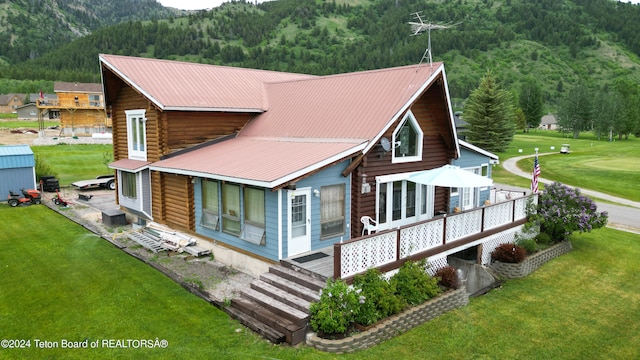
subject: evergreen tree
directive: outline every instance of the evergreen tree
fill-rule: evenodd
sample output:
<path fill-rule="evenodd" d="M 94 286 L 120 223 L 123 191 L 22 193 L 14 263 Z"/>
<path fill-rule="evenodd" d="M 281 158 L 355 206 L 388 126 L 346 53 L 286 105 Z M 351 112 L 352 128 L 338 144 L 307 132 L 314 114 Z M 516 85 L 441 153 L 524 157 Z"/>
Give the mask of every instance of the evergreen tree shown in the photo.
<path fill-rule="evenodd" d="M 469 142 L 488 151 L 495 152 L 501 152 L 506 150 L 508 144 L 512 141 L 515 131 L 515 108 L 513 100 L 509 92 L 501 88 L 493 74 L 489 71 L 483 78 L 478 88 L 472 92 L 465 106 L 464 111 L 465 120 L 468 122 L 467 137 Z"/>
<path fill-rule="evenodd" d="M 541 87 L 535 79 L 528 78 L 521 85 L 519 97 L 519 104 L 524 114 L 526 123 L 525 132 L 527 132 L 529 128 L 537 128 L 540 124 L 543 113 L 543 96 Z"/>

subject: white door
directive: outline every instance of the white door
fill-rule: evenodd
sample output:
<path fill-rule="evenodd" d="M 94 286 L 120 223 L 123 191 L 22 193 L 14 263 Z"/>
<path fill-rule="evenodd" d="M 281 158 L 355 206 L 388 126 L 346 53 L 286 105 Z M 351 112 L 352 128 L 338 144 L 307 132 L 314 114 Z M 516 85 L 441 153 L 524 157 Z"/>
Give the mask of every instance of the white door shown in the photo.
<path fill-rule="evenodd" d="M 416 183 L 404 180 L 379 184 L 378 199 L 378 223 L 381 230 L 397 227 L 410 224 L 416 221 L 417 203 L 418 193 Z"/>
<path fill-rule="evenodd" d="M 462 210 L 468 210 L 477 207 L 479 197 L 479 193 L 478 188 L 462 188 L 461 194 L 461 198 Z M 474 174 L 479 175 L 480 171 L 477 167 L 472 169 L 464 169 Z"/>
<path fill-rule="evenodd" d="M 288 192 L 288 207 L 289 211 L 288 224 L 289 235 L 288 242 L 288 257 L 298 254 L 311 251 L 311 214 L 310 212 L 311 188 L 306 188 Z"/>

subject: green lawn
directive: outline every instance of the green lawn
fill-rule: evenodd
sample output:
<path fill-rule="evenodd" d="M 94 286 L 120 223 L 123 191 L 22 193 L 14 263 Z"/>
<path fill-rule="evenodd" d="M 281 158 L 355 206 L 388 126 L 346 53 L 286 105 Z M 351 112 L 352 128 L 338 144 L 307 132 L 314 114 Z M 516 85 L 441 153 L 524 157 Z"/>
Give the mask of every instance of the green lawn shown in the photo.
<path fill-rule="evenodd" d="M 589 134 L 583 134 L 580 139 L 572 139 L 562 138 L 559 133 L 548 131 L 538 131 L 527 134 L 517 134 L 506 152 L 498 154 L 501 160 L 517 156 L 534 154 L 536 146 L 540 153 L 554 153 L 539 158 L 543 178 L 552 179 L 581 188 L 594 190 L 640 202 L 640 139 L 632 136 L 629 140 L 610 142 L 597 139 Z M 506 172 L 500 164 L 494 170 L 493 177 L 496 182 L 529 187 L 530 179 L 520 178 L 514 179 L 513 175 Z M 522 170 L 529 171 L 533 168 L 533 158 L 519 161 L 518 165 Z M 558 154 L 561 143 L 571 143 L 571 154 Z"/>
<path fill-rule="evenodd" d="M 8 128 L 15 129 L 19 128 L 38 129 L 39 125 L 37 121 L 22 121 L 15 120 L 11 121 L 0 121 L 0 128 Z M 45 127 L 57 126 L 61 125 L 59 121 L 45 121 L 44 123 Z"/>
<path fill-rule="evenodd" d="M 0 203 L 0 216 L 3 220 L 3 230 L 0 234 L 0 277 L 2 284 L 0 295 L 0 339 L 31 339 L 31 349 L 0 349 L 0 358 L 137 358 L 170 359 L 179 358 L 202 359 L 312 359 L 346 358 L 361 359 L 459 359 L 466 358 L 489 359 L 636 359 L 640 357 L 640 283 L 636 280 L 640 269 L 640 239 L 635 235 L 606 228 L 573 237 L 574 251 L 548 263 L 525 279 L 507 281 L 502 287 L 470 301 L 468 306 L 449 313 L 370 349 L 353 354 L 336 356 L 305 347 L 274 346 L 240 326 L 223 312 L 185 290 L 152 268 L 132 258 L 105 241 L 43 206 L 12 208 Z M 168 341 L 168 348 L 156 349 L 139 348 L 99 349 L 34 349 L 35 338 L 54 342 L 113 339 L 156 339 Z"/>
<path fill-rule="evenodd" d="M 39 161 L 44 161 L 57 175 L 61 186 L 68 185 L 75 181 L 92 179 L 99 175 L 109 174 L 113 174 L 113 170 L 108 168 L 107 164 L 113 161 L 112 156 L 113 150 L 112 145 L 65 145 L 61 144 L 50 146 L 32 146 L 31 148 Z"/>

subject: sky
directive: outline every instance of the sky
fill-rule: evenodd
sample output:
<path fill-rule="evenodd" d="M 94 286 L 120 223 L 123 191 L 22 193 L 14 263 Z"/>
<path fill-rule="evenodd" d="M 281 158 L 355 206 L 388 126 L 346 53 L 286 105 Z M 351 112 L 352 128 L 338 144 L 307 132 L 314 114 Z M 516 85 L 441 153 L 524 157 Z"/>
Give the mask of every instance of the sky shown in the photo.
<path fill-rule="evenodd" d="M 230 2 L 230 0 L 156 0 L 161 4 L 166 7 L 172 7 L 184 10 L 194 10 L 209 9 L 214 8 L 220 6 L 224 2 Z M 266 0 L 258 0 L 258 3 L 264 2 Z M 251 2 L 255 2 L 255 0 L 250 0 Z M 246 1 L 249 2 L 249 0 Z"/>
<path fill-rule="evenodd" d="M 224 2 L 228 2 L 231 0 L 156 0 L 164 6 L 168 7 L 172 7 L 184 10 L 192 10 L 209 9 L 220 6 Z M 640 3 L 640 0 L 620 0 L 626 2 L 630 2 L 636 4 Z M 257 2 L 260 3 L 266 0 L 257 0 Z M 255 2 L 256 0 L 249 0 Z"/>

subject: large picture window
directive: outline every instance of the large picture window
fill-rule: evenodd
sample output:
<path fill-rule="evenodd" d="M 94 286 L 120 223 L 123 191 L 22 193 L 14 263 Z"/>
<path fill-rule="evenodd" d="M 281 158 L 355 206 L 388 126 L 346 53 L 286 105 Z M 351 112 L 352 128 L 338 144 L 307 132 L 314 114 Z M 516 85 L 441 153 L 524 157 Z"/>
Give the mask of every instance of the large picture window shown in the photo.
<path fill-rule="evenodd" d="M 408 111 L 403 120 L 393 134 L 393 163 L 420 161 L 422 158 L 422 150 L 423 134 L 417 121 L 411 111 Z"/>
<path fill-rule="evenodd" d="M 128 145 L 129 159 L 147 161 L 146 142 L 146 125 L 145 110 L 129 110 L 125 111 L 127 119 L 127 131 Z"/>
<path fill-rule="evenodd" d="M 217 230 L 219 229 L 219 184 L 217 181 L 203 180 L 202 183 L 203 211 L 201 222 L 202 226 Z"/>
<path fill-rule="evenodd" d="M 264 239 L 265 229 L 265 194 L 263 189 L 250 188 L 244 188 L 244 223 L 242 227 L 241 239 L 257 244 L 262 244 Z"/>
<path fill-rule="evenodd" d="M 323 186 L 320 191 L 321 217 L 321 239 L 338 236 L 344 234 L 345 230 L 345 184 L 336 184 L 338 185 Z"/>
<path fill-rule="evenodd" d="M 121 170 L 120 175 L 121 188 L 122 196 L 132 199 L 137 199 L 137 191 L 136 174 L 128 172 L 122 171 Z"/>
<path fill-rule="evenodd" d="M 234 184 L 224 183 L 222 187 L 222 204 L 223 208 L 222 231 L 239 237 L 241 231 L 240 222 L 240 186 Z"/>

